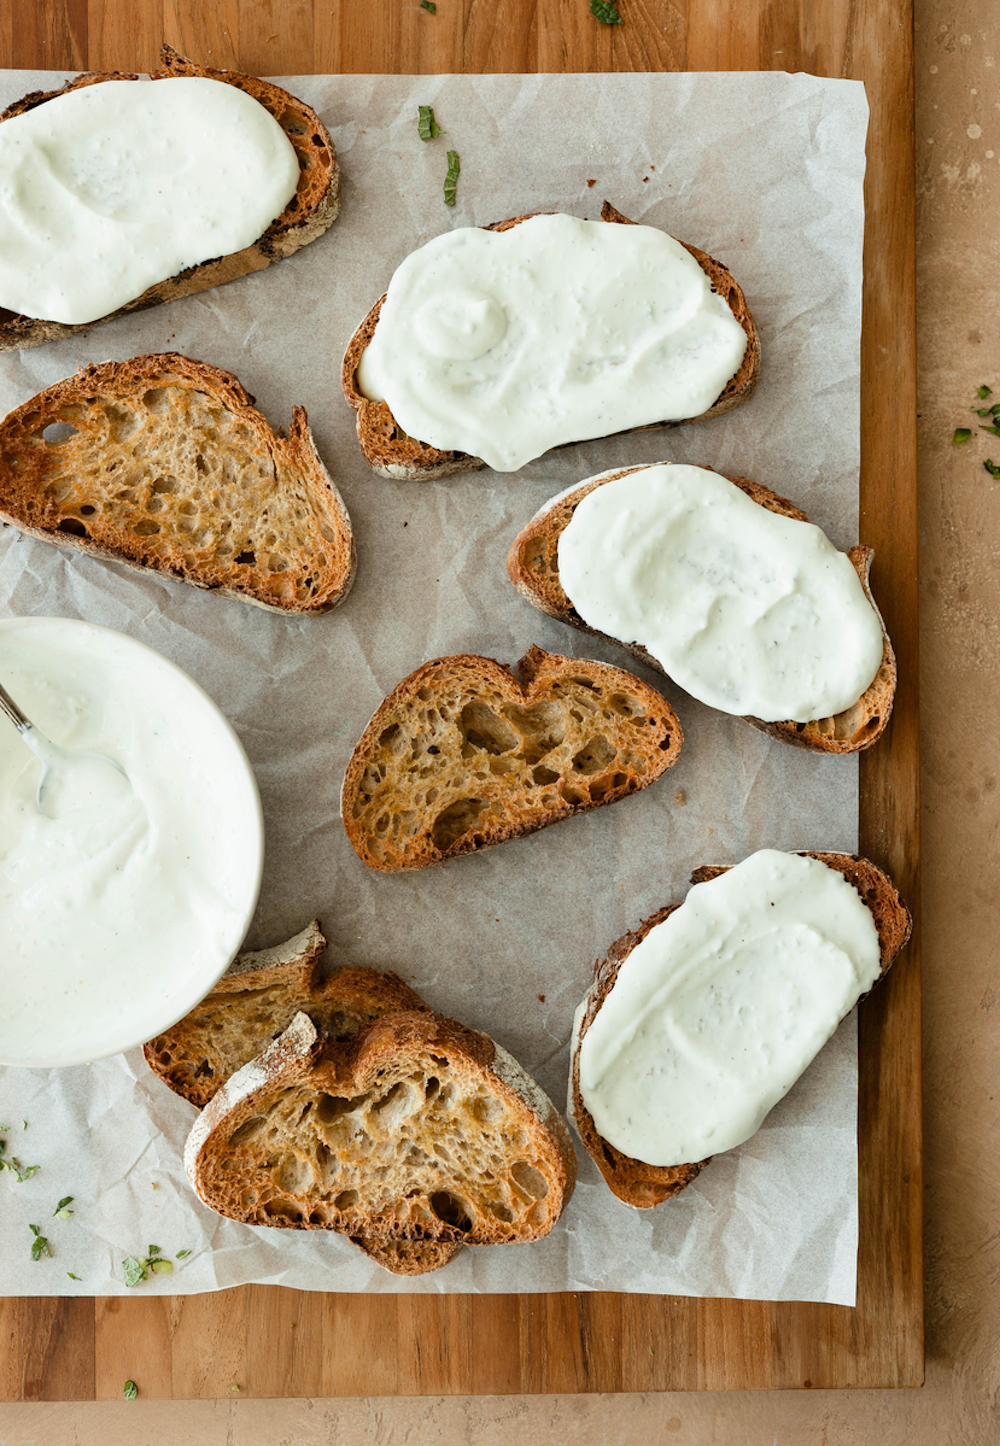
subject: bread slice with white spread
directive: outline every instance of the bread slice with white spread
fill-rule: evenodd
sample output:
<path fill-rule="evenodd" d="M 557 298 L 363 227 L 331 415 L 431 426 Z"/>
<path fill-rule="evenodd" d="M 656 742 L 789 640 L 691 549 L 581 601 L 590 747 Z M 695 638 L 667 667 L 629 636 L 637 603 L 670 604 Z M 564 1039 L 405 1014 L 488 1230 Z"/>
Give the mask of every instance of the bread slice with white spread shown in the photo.
<path fill-rule="evenodd" d="M 283 614 L 317 615 L 329 611 L 345 599 L 356 571 L 353 532 L 344 503 L 314 446 L 305 409 L 296 406 L 288 435 L 274 430 L 254 405 L 254 399 L 233 375 L 174 352 L 88 366 L 28 400 L 0 422 L 0 518 L 36 538 L 143 571 L 150 570 Z"/>
<path fill-rule="evenodd" d="M 695 989 L 694 952 L 677 953 L 696 938 L 689 918 L 680 927 L 679 904 L 667 905 L 620 938 L 594 966 L 593 981 L 575 1017 L 568 1108 L 581 1139 L 614 1195 L 635 1208 L 649 1209 L 680 1193 L 708 1164 L 712 1155 L 663 1161 L 676 1139 L 715 1135 L 721 1140 L 747 1138 L 798 1075 L 765 1078 L 763 1071 L 784 1042 L 766 1033 L 777 1020 L 778 1034 L 801 1013 L 810 1015 L 802 1055 L 813 1056 L 846 1012 L 883 976 L 909 938 L 912 918 L 889 877 L 869 860 L 846 854 L 818 852 L 787 856 L 765 851 L 739 866 L 769 866 L 772 859 L 808 863 L 807 890 L 816 884 L 833 893 L 833 924 L 823 936 L 808 905 L 793 897 L 794 916 L 785 918 L 779 886 L 768 879 L 753 900 L 760 917 L 743 919 L 722 899 L 721 930 L 735 935 L 703 953 L 710 966 L 704 988 Z M 840 920 L 852 911 L 867 920 L 869 956 L 862 966 L 853 957 L 851 978 L 842 982 L 844 994 L 827 1009 L 812 1010 L 810 986 L 847 970 Z M 617 1033 L 610 1053 L 593 1055 L 580 1067 L 584 1042 L 611 999 L 615 1005 L 607 1020 Z M 784 929 L 794 948 L 789 978 L 767 977 Z M 704 866 L 694 872 L 686 905 L 702 894 L 701 887 L 737 870 Z M 704 1080 L 712 1086 L 732 1076 L 733 1088 L 720 1096 L 718 1120 L 704 1102 Z M 596 1124 L 593 1111 L 599 1109 L 604 1126 L 623 1142 L 644 1139 L 643 1158 L 612 1142 Z M 670 963 L 661 979 L 648 946 L 654 940 Z M 816 863 L 841 878 L 853 892 L 847 897 L 841 884 L 815 872 Z M 638 1071 L 623 1106 L 613 1094 Z M 816 971 L 803 986 L 802 960 L 816 959 Z M 657 1057 L 651 1067 L 643 1062 L 647 1040 Z M 662 1047 L 656 1041 L 661 1021 L 667 1032 Z M 672 918 L 671 936 L 657 934 Z M 620 977 L 628 979 L 625 993 L 616 990 Z M 722 1054 L 713 1064 L 716 1035 Z M 705 1064 L 700 1078 L 691 1065 Z M 680 1125 L 666 1117 L 671 1111 L 680 1118 Z M 669 1102 L 660 1118 L 660 1098 Z"/>
<path fill-rule="evenodd" d="M 151 79 L 204 78 L 235 87 L 256 101 L 278 123 L 294 150 L 299 166 L 298 186 L 283 210 L 251 244 L 227 255 L 207 259 L 154 282 L 127 303 L 91 321 L 72 324 L 0 310 L 0 350 L 28 348 L 78 333 L 121 315 L 185 297 L 250 274 L 288 256 L 321 236 L 336 219 L 340 204 L 340 173 L 335 149 L 326 127 L 312 108 L 276 85 L 241 73 L 198 66 L 165 44 L 161 50 L 161 69 L 153 73 Z M 79 75 L 54 92 L 33 92 L 5 109 L 0 122 L 7 122 L 70 92 L 112 81 L 143 83 L 143 78 L 132 73 L 104 72 Z M 100 202 L 97 210 L 113 215 L 113 204 Z"/>
<path fill-rule="evenodd" d="M 556 656 L 532 646 L 518 664 L 519 677 L 494 660 L 473 654 L 431 660 L 402 681 L 377 709 L 351 756 L 342 786 L 341 815 L 350 842 L 367 867 L 386 872 L 419 869 L 533 832 L 575 813 L 612 803 L 650 784 L 675 762 L 681 746 L 681 731 L 673 710 L 656 690 L 625 671 L 590 660 Z"/>
<path fill-rule="evenodd" d="M 315 919 L 305 929 L 281 945 L 240 955 L 208 996 L 185 1017 L 144 1046 L 144 1055 L 152 1071 L 176 1093 L 200 1110 L 206 1107 L 226 1082 L 283 1034 L 296 1014 L 304 1011 L 324 1034 L 330 1050 L 346 1049 L 367 1024 L 389 1012 L 429 1012 L 422 999 L 398 975 L 369 968 L 344 966 L 322 977 L 319 964 L 327 943 Z M 394 1274 L 418 1275 L 443 1267 L 461 1248 L 459 1243 L 372 1239 L 356 1234 L 351 1243 Z"/>
<path fill-rule="evenodd" d="M 568 489 L 543 506 L 516 537 L 508 553 L 507 566 L 511 582 L 530 604 L 553 618 L 618 645 L 660 672 L 667 671 L 662 662 L 634 638 L 610 635 L 586 623 L 561 585 L 559 557 L 560 541 L 584 499 L 601 487 L 647 472 L 660 471 L 670 464 L 646 464 L 602 474 Z M 746 722 L 787 744 L 812 751 L 839 754 L 857 752 L 873 745 L 884 732 L 890 717 L 896 688 L 896 663 L 891 643 L 868 583 L 873 554 L 872 549 L 859 545 L 846 553 L 882 634 L 882 651 L 876 672 L 856 701 L 835 715 L 800 721 L 787 720 L 769 721 L 743 713 Z M 808 523 L 806 515 L 791 502 L 757 482 L 737 475 L 723 479 L 768 513 Z M 710 478 L 720 476 L 709 469 L 680 469 L 705 472 Z M 724 571 L 729 563 L 721 558 L 718 566 Z"/>
<path fill-rule="evenodd" d="M 407 480 L 429 480 L 486 466 L 482 458 L 457 449 L 431 445 L 428 441 L 406 433 L 386 400 L 369 398 L 363 391 L 357 375 L 366 349 L 371 345 L 387 296 L 381 297 L 358 328 L 348 346 L 342 366 L 342 384 L 346 398 L 355 411 L 358 440 L 365 459 L 376 472 L 386 477 Z M 725 266 L 695 246 L 678 243 L 700 268 L 713 296 L 721 299 L 746 338 L 742 360 L 708 405 L 694 415 L 665 417 L 656 410 L 639 426 L 610 425 L 606 431 L 639 430 L 676 425 L 720 415 L 748 399 L 756 383 L 760 365 L 760 338 L 742 289 Z M 601 221 L 616 226 L 636 225 L 605 201 L 601 211 Z M 536 217 L 523 215 L 480 229 L 487 232 L 506 232 Z M 599 364 L 614 375 L 619 358 L 613 344 Z M 475 317 L 485 303 L 476 295 L 470 302 Z M 557 445 L 595 435 L 587 430 L 583 436 L 569 438 Z M 582 364 L 586 369 L 594 365 L 594 358 L 584 357 Z M 509 432 L 517 432 L 518 420 L 511 419 Z M 432 339 L 431 350 L 438 350 L 438 342 Z M 603 342 L 596 346 L 601 354 Z"/>
<path fill-rule="evenodd" d="M 486 1036 L 430 1012 L 390 1012 L 361 1030 L 349 1049 L 329 1045 L 305 1013 L 299 1012 L 278 1039 L 228 1081 L 196 1120 L 184 1153 L 188 1176 L 201 1199 L 220 1214 L 253 1225 L 332 1230 L 373 1240 L 477 1245 L 522 1243 L 543 1238 L 558 1220 L 575 1184 L 575 1156 L 567 1125 L 540 1089 L 510 1056 Z"/>

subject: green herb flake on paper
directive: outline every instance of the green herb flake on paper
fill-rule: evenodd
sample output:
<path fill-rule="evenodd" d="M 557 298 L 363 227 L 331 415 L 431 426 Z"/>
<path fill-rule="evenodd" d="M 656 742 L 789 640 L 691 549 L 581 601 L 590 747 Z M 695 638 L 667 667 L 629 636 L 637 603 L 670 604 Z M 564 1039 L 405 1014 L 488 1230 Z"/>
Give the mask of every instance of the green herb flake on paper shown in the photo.
<path fill-rule="evenodd" d="M 122 1262 L 126 1287 L 135 1287 L 148 1278 L 148 1272 L 145 1264 L 139 1258 L 128 1256 Z"/>
<path fill-rule="evenodd" d="M 75 1213 L 67 1207 L 73 1202 L 74 1197 L 70 1196 L 66 1196 L 59 1201 L 53 1213 L 53 1217 L 65 1219 L 72 1216 Z"/>
<path fill-rule="evenodd" d="M 435 120 L 432 106 L 418 106 L 418 133 L 421 140 L 426 142 L 435 139 L 444 133 Z"/>
<path fill-rule="evenodd" d="M 31 1246 L 31 1259 L 36 1262 L 40 1260 L 43 1255 L 51 1257 L 51 1252 L 47 1238 L 41 1234 L 40 1229 L 37 1225 L 30 1223 L 29 1227 L 35 1237 Z"/>
<path fill-rule="evenodd" d="M 457 151 L 449 150 L 447 154 L 448 168 L 444 184 L 444 200 L 446 205 L 454 207 L 456 203 L 456 191 L 460 170 L 460 161 Z"/>
<path fill-rule="evenodd" d="M 157 1258 L 150 1261 L 150 1268 L 153 1273 L 165 1275 L 173 1273 L 173 1265 L 170 1260 L 163 1258 Z"/>
<path fill-rule="evenodd" d="M 977 388 L 977 395 L 981 401 L 991 395 L 991 390 L 988 385 L 983 384 Z"/>
<path fill-rule="evenodd" d="M 125 1381 L 123 1393 L 126 1400 L 133 1400 L 137 1398 L 138 1392 L 138 1388 L 133 1380 L 129 1379 Z"/>
<path fill-rule="evenodd" d="M 987 459 L 983 464 L 985 468 L 994 480 L 1000 480 L 1000 464 L 994 463 L 991 459 Z"/>
<path fill-rule="evenodd" d="M 182 1249 L 176 1253 L 176 1259 L 180 1260 L 189 1256 L 193 1252 L 189 1249 Z"/>
<path fill-rule="evenodd" d="M 623 18 L 618 11 L 613 0 L 590 0 L 590 11 L 593 17 L 605 25 L 620 25 L 624 23 Z"/>
<path fill-rule="evenodd" d="M 967 428 L 959 428 L 955 430 L 952 440 L 953 445 L 961 445 L 969 441 L 971 434 L 971 429 Z"/>
<path fill-rule="evenodd" d="M 73 1273 L 74 1272 L 67 1271 L 67 1276 L 71 1279 L 75 1281 L 80 1282 L 81 1278 Z"/>

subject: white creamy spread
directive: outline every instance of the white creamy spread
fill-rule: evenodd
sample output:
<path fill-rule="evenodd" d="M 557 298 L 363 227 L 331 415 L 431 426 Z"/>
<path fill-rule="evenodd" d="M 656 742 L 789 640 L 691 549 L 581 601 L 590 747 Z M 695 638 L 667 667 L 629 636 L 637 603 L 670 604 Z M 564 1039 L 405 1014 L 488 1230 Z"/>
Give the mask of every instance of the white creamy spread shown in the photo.
<path fill-rule="evenodd" d="M 562 214 L 535 216 L 501 233 L 466 227 L 441 235 L 410 255 L 393 275 L 372 339 L 357 368 L 357 385 L 369 400 L 385 400 L 405 432 L 439 449 L 470 452 L 498 471 L 513 471 L 552 447 L 656 422 L 696 417 L 710 407 L 738 370 L 747 347 L 746 333 L 693 257 L 671 236 L 648 226 L 589 222 Z"/>
<path fill-rule="evenodd" d="M 880 975 L 880 951 L 875 921 L 857 891 L 841 874 L 817 860 L 764 849 L 713 880 L 693 887 L 685 902 L 631 951 L 579 1048 L 580 1090 L 600 1134 L 625 1154 L 658 1167 L 694 1162 L 738 1145 L 754 1134 L 771 1108 L 785 1095 L 852 1007 Z"/>
<path fill-rule="evenodd" d="M 242 250 L 259 238 L 296 192 L 300 171 L 294 148 L 270 112 L 238 87 L 208 78 L 177 77 L 150 81 L 105 81 L 62 94 L 0 124 L 0 305 L 23 315 L 74 325 L 96 320 L 141 295 L 148 287 L 200 262 Z"/>
<path fill-rule="evenodd" d="M 40 762 L 5 716 L 0 722 L 0 1062 L 25 1065 L 62 1064 L 102 1057 L 150 1036 L 180 1017 L 214 984 L 241 944 L 260 886 L 261 834 L 256 790 L 235 736 L 201 690 L 167 660 L 113 631 L 59 619 L 25 619 L 0 624 L 0 678 L 31 720 L 58 746 L 112 758 L 126 773 L 91 762 L 64 770 L 44 816 L 35 808 Z"/>
<path fill-rule="evenodd" d="M 693 466 L 664 464 L 644 468 L 597 487 L 580 502 L 558 541 L 559 581 L 575 609 L 588 625 L 619 640 L 643 645 L 681 687 L 706 704 L 732 714 L 803 722 L 832 716 L 854 705 L 875 677 L 883 657 L 883 630 L 852 563 L 816 526 L 770 512 L 718 474 Z"/>

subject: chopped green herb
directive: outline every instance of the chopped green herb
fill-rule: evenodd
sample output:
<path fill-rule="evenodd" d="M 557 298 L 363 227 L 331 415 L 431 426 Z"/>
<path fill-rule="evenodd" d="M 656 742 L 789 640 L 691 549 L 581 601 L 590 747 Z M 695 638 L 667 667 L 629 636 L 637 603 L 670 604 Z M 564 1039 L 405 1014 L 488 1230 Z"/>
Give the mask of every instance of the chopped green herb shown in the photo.
<path fill-rule="evenodd" d="M 436 14 L 436 3 L 432 0 L 420 0 L 420 8 L 424 9 L 432 14 Z"/>
<path fill-rule="evenodd" d="M 150 1268 L 153 1273 L 158 1274 L 172 1274 L 173 1270 L 173 1265 L 170 1260 L 162 1258 L 158 1258 L 150 1261 Z"/>
<path fill-rule="evenodd" d="M 67 1208 L 73 1201 L 74 1197 L 69 1196 L 61 1198 L 53 1212 L 53 1217 L 64 1218 L 69 1218 L 74 1212 Z"/>
<path fill-rule="evenodd" d="M 1000 480 L 1000 464 L 995 463 L 988 458 L 984 463 L 984 467 L 995 480 Z"/>
<path fill-rule="evenodd" d="M 601 23 L 607 25 L 618 25 L 623 24 L 623 18 L 619 13 L 613 0 L 590 0 L 590 13 Z"/>
<path fill-rule="evenodd" d="M 954 445 L 960 445 L 968 442 L 971 436 L 971 430 L 968 428 L 959 428 L 955 430 L 952 441 Z"/>
<path fill-rule="evenodd" d="M 124 1272 L 125 1283 L 128 1288 L 136 1286 L 148 1278 L 148 1272 L 144 1263 L 137 1258 L 131 1256 L 124 1259 L 122 1263 Z"/>
<path fill-rule="evenodd" d="M 133 1380 L 129 1379 L 124 1383 L 124 1397 L 127 1401 L 137 1399 L 138 1391 L 136 1384 Z"/>
<path fill-rule="evenodd" d="M 31 1257 L 32 1261 L 37 1261 L 41 1259 L 43 1255 L 51 1257 L 51 1252 L 47 1238 L 41 1235 L 39 1227 L 30 1223 L 29 1227 L 35 1237 L 31 1246 Z"/>
<path fill-rule="evenodd" d="M 418 106 L 418 132 L 420 139 L 426 142 L 436 138 L 444 133 L 435 121 L 432 106 Z"/>
<path fill-rule="evenodd" d="M 457 182 L 460 172 L 460 163 L 458 153 L 450 149 L 447 154 L 448 168 L 444 184 L 444 199 L 446 205 L 452 206 L 456 205 L 456 192 Z"/>
<path fill-rule="evenodd" d="M 995 424 L 991 426 L 986 426 L 980 425 L 979 429 L 993 435 L 1000 436 L 1000 428 Z"/>
<path fill-rule="evenodd" d="M 149 1257 L 153 1257 L 161 1254 L 161 1248 L 157 1245 L 149 1245 L 147 1252 Z"/>
<path fill-rule="evenodd" d="M 991 395 L 991 389 L 986 385 L 984 384 L 977 388 L 977 396 L 982 400 Z"/>
<path fill-rule="evenodd" d="M 81 1281 L 81 1278 L 76 1275 L 72 1272 L 67 1271 L 67 1276 L 71 1279 L 75 1281 Z"/>
<path fill-rule="evenodd" d="M 176 1258 L 180 1259 L 184 1258 L 188 1256 L 192 1253 L 190 1249 L 184 1249 L 176 1252 Z"/>

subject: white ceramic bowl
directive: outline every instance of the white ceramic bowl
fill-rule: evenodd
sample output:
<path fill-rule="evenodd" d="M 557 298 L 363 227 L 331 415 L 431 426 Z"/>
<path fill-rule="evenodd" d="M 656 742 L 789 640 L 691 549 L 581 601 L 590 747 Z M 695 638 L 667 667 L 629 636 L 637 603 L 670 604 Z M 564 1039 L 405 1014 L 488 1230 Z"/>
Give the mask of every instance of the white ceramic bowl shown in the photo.
<path fill-rule="evenodd" d="M 40 817 L 33 802 L 40 766 L 12 725 L 0 715 L 0 1064 L 18 1066 L 67 1066 L 90 1062 L 142 1044 L 181 1018 L 212 989 L 237 954 L 255 911 L 262 877 L 264 843 L 261 801 L 250 764 L 233 727 L 203 690 L 175 664 L 124 634 L 73 619 L 0 619 L 0 679 L 33 722 L 59 745 L 111 755 L 126 769 L 129 788 L 67 793 L 56 820 Z"/>

